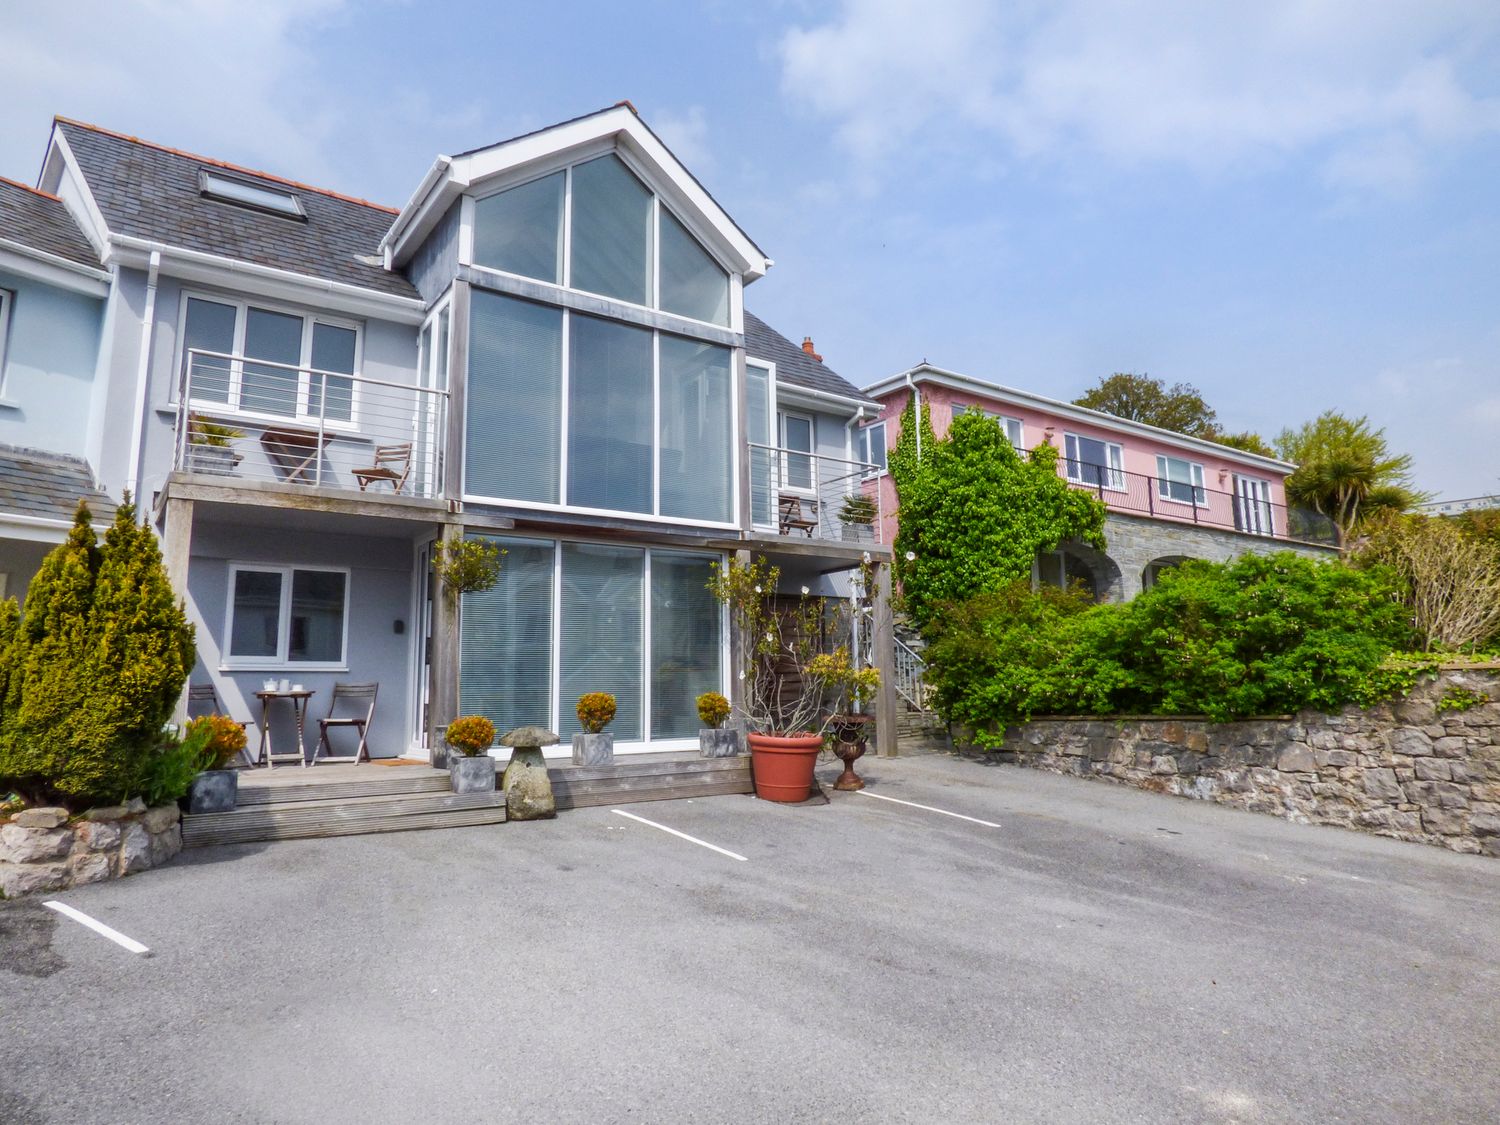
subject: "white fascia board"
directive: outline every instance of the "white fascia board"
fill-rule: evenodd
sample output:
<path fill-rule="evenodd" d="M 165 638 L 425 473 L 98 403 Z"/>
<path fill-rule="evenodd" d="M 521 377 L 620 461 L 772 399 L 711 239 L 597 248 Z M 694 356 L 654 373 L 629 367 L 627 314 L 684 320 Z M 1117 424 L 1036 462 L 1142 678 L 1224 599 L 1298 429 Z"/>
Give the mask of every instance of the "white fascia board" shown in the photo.
<path fill-rule="evenodd" d="M 864 388 L 866 393 L 877 398 L 908 386 L 908 380 L 919 384 L 930 383 L 1053 414 L 1089 425 L 1139 436 L 1263 469 L 1289 474 L 1297 468 L 1295 463 L 1267 457 L 1204 439 L 1193 437 L 1019 389 L 992 383 L 929 365 L 920 365 L 879 381 Z"/>
<path fill-rule="evenodd" d="M 50 147 L 44 162 L 40 187 L 60 197 L 85 236 L 103 261 L 107 263 L 110 250 L 110 231 L 76 159 L 58 125 L 54 120 Z"/>
<path fill-rule="evenodd" d="M 811 406 L 829 413 L 831 408 L 841 409 L 853 417 L 859 417 L 863 412 L 878 413 L 881 405 L 873 400 L 845 396 L 800 386 L 779 380 L 776 385 L 777 405 L 796 405 Z M 764 364 L 769 361 L 756 361 L 750 356 L 750 361 Z"/>
<path fill-rule="evenodd" d="M 459 194 L 454 190 L 449 190 L 451 183 L 450 172 L 452 161 L 446 155 L 439 155 L 409 199 L 397 215 L 378 246 L 389 268 L 404 261 L 448 209 L 441 199 Z"/>
<path fill-rule="evenodd" d="M 558 155 L 611 139 L 625 148 L 649 175 L 654 189 L 662 192 L 679 211 L 696 219 L 720 246 L 735 271 L 750 281 L 764 275 L 772 263 L 631 109 L 619 106 L 446 161 L 446 178 L 421 187 L 393 224 L 385 240 L 397 265 L 413 250 L 420 236 L 444 214 L 453 199 L 478 183 L 532 163 L 558 159 Z M 439 170 L 436 164 L 429 178 Z"/>
<path fill-rule="evenodd" d="M 418 326 L 426 316 L 422 300 L 398 296 L 339 282 L 123 235 L 113 235 L 112 240 L 120 264 L 142 269 L 148 268 L 153 251 L 161 254 L 161 272 L 173 277 L 302 304 L 315 304 L 327 310 Z"/>
<path fill-rule="evenodd" d="M 4 238 L 0 238 L 0 269 L 23 276 L 57 288 L 93 297 L 107 297 L 111 275 L 106 271 L 84 265 Z"/>
<path fill-rule="evenodd" d="M 68 520 L 23 515 L 18 513 L 0 512 L 0 539 L 17 540 L 46 543 L 60 543 L 65 541 L 73 523 Z"/>

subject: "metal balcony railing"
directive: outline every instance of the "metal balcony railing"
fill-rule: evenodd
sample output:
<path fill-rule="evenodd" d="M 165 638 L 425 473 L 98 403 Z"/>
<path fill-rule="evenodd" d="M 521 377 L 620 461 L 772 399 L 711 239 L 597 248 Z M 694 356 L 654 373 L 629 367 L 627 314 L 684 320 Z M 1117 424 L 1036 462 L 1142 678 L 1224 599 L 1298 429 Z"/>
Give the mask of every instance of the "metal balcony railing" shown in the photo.
<path fill-rule="evenodd" d="M 174 466 L 179 471 L 218 478 L 428 498 L 440 496 L 447 391 L 192 348 L 188 354 L 179 389 Z"/>
<path fill-rule="evenodd" d="M 874 464 L 750 442 L 747 455 L 753 525 L 760 530 L 772 529 L 785 536 L 857 543 L 883 543 L 883 504 L 875 477 L 879 470 Z"/>
<path fill-rule="evenodd" d="M 1072 487 L 1093 493 L 1111 509 L 1267 537 L 1332 546 L 1338 546 L 1337 528 L 1329 518 L 1305 509 L 1273 503 L 1250 492 L 1230 492 L 1088 462 L 1060 458 L 1057 469 Z"/>

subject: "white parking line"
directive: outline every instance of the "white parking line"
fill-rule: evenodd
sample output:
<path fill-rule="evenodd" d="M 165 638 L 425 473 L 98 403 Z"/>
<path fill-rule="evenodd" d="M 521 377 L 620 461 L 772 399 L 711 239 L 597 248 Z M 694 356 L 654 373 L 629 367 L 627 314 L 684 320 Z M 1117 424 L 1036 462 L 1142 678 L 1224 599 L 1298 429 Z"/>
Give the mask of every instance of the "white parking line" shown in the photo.
<path fill-rule="evenodd" d="M 132 953 L 141 954 L 150 954 L 148 947 L 124 935 L 78 910 L 60 902 L 49 900 L 42 905 L 64 915 L 116 943 Z"/>
<path fill-rule="evenodd" d="M 746 862 L 748 858 L 674 829 L 620 809 L 612 809 L 613 813 L 655 828 L 738 861 Z"/>
<path fill-rule="evenodd" d="M 900 804 L 994 828 L 1001 828 L 1000 824 L 909 801 L 902 800 L 865 790 L 857 790 L 860 795 Z"/>

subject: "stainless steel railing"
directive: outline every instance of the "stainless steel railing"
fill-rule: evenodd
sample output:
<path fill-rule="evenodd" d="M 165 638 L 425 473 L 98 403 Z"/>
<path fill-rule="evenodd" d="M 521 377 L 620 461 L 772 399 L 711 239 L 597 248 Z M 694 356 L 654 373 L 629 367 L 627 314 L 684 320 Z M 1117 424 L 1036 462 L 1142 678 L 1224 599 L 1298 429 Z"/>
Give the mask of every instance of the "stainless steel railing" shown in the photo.
<path fill-rule="evenodd" d="M 782 535 L 828 541 L 884 543 L 883 506 L 876 478 L 878 467 L 869 463 L 750 442 L 747 461 L 750 481 L 752 525 L 763 530 L 772 529 Z"/>

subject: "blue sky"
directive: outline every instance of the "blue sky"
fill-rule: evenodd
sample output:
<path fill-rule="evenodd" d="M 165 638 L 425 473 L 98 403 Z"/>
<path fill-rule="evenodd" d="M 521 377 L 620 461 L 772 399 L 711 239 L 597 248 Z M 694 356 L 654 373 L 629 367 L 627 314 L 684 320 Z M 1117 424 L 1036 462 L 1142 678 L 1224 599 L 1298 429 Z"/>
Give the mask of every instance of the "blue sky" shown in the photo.
<path fill-rule="evenodd" d="M 0 174 L 33 183 L 54 112 L 400 206 L 437 153 L 459 151 L 629 98 L 778 265 L 746 294 L 750 306 L 792 338 L 812 335 L 831 365 L 859 385 L 925 359 L 968 374 L 1069 399 L 1114 370 L 1195 383 L 1229 427 L 1272 434 L 1330 407 L 1370 417 L 1397 449 L 1415 455 L 1419 485 L 1447 498 L 1500 492 L 1500 5 L 1490 0 L 1335 0 L 1238 4 L 837 0 L 833 2 L 478 4 L 334 0 L 81 2 L 0 9 L 0 72 L 10 76 L 0 134 Z"/>

